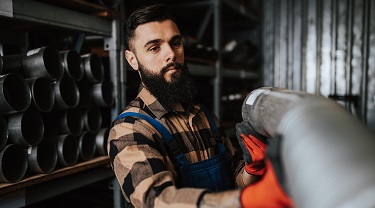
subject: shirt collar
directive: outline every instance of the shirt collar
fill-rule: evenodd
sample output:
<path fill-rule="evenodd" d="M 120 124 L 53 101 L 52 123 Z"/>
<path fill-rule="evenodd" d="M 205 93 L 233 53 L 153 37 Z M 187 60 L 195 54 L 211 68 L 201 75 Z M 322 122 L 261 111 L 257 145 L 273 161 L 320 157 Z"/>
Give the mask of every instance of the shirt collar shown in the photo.
<path fill-rule="evenodd" d="M 150 92 L 146 87 L 142 86 L 139 92 L 138 97 L 140 97 L 148 108 L 156 117 L 160 119 L 162 117 L 166 114 L 171 112 L 178 113 L 182 113 L 182 111 L 177 109 L 180 109 L 178 108 L 173 108 L 169 105 L 161 102 L 154 96 L 150 93 Z M 187 113 L 194 109 L 193 107 L 197 108 L 201 108 L 192 104 L 194 103 L 189 103 L 188 105 L 184 105 L 183 107 Z"/>

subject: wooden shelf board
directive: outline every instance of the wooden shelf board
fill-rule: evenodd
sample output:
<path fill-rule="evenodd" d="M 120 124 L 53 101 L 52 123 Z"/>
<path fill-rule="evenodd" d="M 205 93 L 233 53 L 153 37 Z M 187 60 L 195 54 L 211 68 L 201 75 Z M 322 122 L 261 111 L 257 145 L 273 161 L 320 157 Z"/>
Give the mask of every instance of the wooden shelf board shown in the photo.
<path fill-rule="evenodd" d="M 110 168 L 109 159 L 107 156 L 100 156 L 88 161 L 82 162 L 77 164 L 73 166 L 66 167 L 59 169 L 47 174 L 39 174 L 33 175 L 15 183 L 0 183 L 0 195 L 13 191 L 31 186 L 42 182 L 49 181 L 54 179 L 59 178 L 79 172 L 95 168 L 100 166 Z"/>

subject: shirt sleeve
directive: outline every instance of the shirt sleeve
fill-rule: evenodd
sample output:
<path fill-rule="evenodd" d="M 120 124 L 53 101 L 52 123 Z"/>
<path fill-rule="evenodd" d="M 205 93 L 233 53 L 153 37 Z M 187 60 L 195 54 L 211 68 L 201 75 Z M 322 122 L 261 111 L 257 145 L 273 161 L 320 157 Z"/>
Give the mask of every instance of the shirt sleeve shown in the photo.
<path fill-rule="evenodd" d="M 157 136 L 146 124 L 136 121 L 132 123 L 123 122 L 115 124 L 110 131 L 108 139 L 108 149 L 111 165 L 113 169 L 121 188 L 122 193 L 127 201 L 136 207 L 196 207 L 202 194 L 206 191 L 205 189 L 189 188 L 176 188 L 172 172 L 170 169 L 170 162 L 168 157 L 162 155 L 158 150 L 158 144 L 153 140 Z M 138 128 L 138 131 L 133 130 Z"/>

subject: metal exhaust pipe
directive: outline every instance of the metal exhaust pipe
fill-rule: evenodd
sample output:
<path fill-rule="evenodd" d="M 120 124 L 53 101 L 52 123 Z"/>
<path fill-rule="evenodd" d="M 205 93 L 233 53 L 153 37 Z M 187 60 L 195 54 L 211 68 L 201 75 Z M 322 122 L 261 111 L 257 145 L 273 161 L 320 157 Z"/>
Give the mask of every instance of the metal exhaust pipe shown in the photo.
<path fill-rule="evenodd" d="M 54 94 L 55 96 L 55 101 L 54 110 L 58 111 L 59 110 L 63 110 L 76 107 L 77 106 L 79 102 L 80 94 L 77 86 L 73 79 L 67 76 L 65 76 L 60 80 L 56 82 L 53 83 Z"/>
<path fill-rule="evenodd" d="M 79 102 L 78 106 L 81 107 L 88 107 L 92 105 L 92 101 L 91 84 L 86 80 L 82 80 L 78 82 L 76 82 L 79 92 L 80 95 Z"/>
<path fill-rule="evenodd" d="M 74 109 L 70 109 L 56 113 L 56 119 L 58 127 L 58 133 L 61 134 L 70 134 L 76 136 L 80 135 L 83 131 L 84 125 L 82 117 L 82 113 L 80 109 L 76 108 L 72 108 Z"/>
<path fill-rule="evenodd" d="M 34 108 L 42 112 L 47 112 L 51 111 L 54 105 L 55 99 L 54 93 L 52 85 L 48 79 L 43 77 L 37 77 L 35 78 L 30 78 L 26 79 L 30 89 L 32 97 L 32 101 L 31 103 Z"/>
<path fill-rule="evenodd" d="M 107 107 L 112 106 L 114 102 L 113 89 L 113 83 L 108 80 L 103 80 L 103 82 L 95 84 L 92 85 L 92 89 L 93 103 L 101 107 Z"/>
<path fill-rule="evenodd" d="M 68 134 L 76 136 L 80 135 L 82 132 L 84 127 L 81 110 L 77 108 L 74 108 L 65 110 L 62 111 L 46 113 L 42 115 L 44 123 L 45 123 L 45 133 L 46 137 L 50 137 L 55 136 L 61 134 Z"/>
<path fill-rule="evenodd" d="M 244 101 L 242 108 L 243 120 L 247 121 L 261 134 L 274 138 L 269 146 L 279 150 L 280 165 L 284 176 L 283 184 L 287 192 L 292 199 L 296 207 L 314 208 L 319 207 L 375 207 L 375 201 L 375 150 L 375 135 L 354 116 L 334 101 L 320 96 L 277 88 L 261 88 L 251 92 Z"/>
<path fill-rule="evenodd" d="M 57 149 L 54 143 L 49 139 L 43 139 L 38 145 L 29 147 L 28 150 L 28 162 L 29 166 L 28 166 L 31 171 L 35 173 L 48 173 L 52 172 L 55 168 L 57 163 L 58 157 Z"/>
<path fill-rule="evenodd" d="M 59 80 L 62 78 L 64 71 L 63 64 L 61 56 L 57 50 L 53 47 L 49 46 L 38 48 L 28 51 L 24 57 L 23 55 L 22 63 L 23 73 L 25 78 L 40 77 L 44 77 L 50 80 Z"/>
<path fill-rule="evenodd" d="M 10 114 L 24 111 L 30 106 L 31 102 L 31 94 L 30 89 L 27 83 L 20 75 L 11 73 L 13 74 L 6 74 L 0 76 L 0 113 L 5 114 Z"/>
<path fill-rule="evenodd" d="M 23 75 L 22 66 L 22 59 L 23 55 L 22 54 L 19 54 L 15 55 L 9 55 L 3 56 L 1 57 L 2 67 L 1 74 L 4 74 L 15 73 L 19 75 Z"/>
<path fill-rule="evenodd" d="M 58 164 L 62 165 L 63 166 L 70 166 L 74 165 L 78 162 L 79 156 L 79 147 L 78 138 L 75 136 L 66 134 L 64 135 L 59 135 L 50 139 L 55 143 L 57 149 L 58 157 Z"/>
<path fill-rule="evenodd" d="M 0 117 L 0 149 L 4 148 L 8 141 L 9 132 L 8 128 L 8 125 L 6 120 L 1 114 Z"/>
<path fill-rule="evenodd" d="M 86 161 L 91 159 L 95 156 L 96 148 L 95 134 L 88 132 L 83 132 L 81 136 L 79 138 L 79 149 L 80 159 L 84 161 Z"/>
<path fill-rule="evenodd" d="M 74 81 L 78 81 L 82 79 L 84 75 L 84 69 L 83 71 L 82 61 L 79 54 L 74 50 L 67 50 L 63 51 L 60 51 L 60 52 L 63 62 L 64 71 L 66 75 L 71 77 Z"/>
<path fill-rule="evenodd" d="M 94 133 L 98 132 L 102 124 L 102 118 L 100 109 L 96 106 L 91 106 L 83 110 L 83 116 L 84 130 L 88 131 L 89 132 Z"/>
<path fill-rule="evenodd" d="M 24 148 L 19 145 L 13 144 L 7 144 L 0 152 L 0 182 L 7 182 L 14 183 L 20 181 L 25 175 L 27 170 L 28 164 L 27 153 Z"/>
<path fill-rule="evenodd" d="M 38 111 L 31 109 L 24 111 L 24 112 L 12 114 L 8 116 L 8 125 L 9 137 L 11 141 L 15 144 L 24 145 L 28 146 L 29 145 L 36 145 L 42 140 L 44 133 L 44 126 L 42 117 Z"/>
<path fill-rule="evenodd" d="M 108 135 L 109 131 L 108 128 L 101 128 L 98 133 L 97 133 L 95 137 L 96 143 L 96 152 L 97 154 L 102 156 L 107 155 L 107 143 Z"/>
<path fill-rule="evenodd" d="M 104 74 L 104 67 L 100 57 L 96 54 L 94 53 L 90 53 L 92 54 L 86 54 L 81 56 L 83 63 L 85 74 L 85 78 L 92 84 L 98 83 L 102 82 Z"/>

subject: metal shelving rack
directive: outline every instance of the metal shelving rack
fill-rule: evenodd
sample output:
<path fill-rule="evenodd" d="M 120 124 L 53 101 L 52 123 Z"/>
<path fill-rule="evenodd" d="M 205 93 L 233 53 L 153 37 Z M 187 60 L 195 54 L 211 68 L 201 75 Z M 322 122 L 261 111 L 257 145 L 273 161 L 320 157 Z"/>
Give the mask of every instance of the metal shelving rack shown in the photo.
<path fill-rule="evenodd" d="M 123 62 L 121 48 L 121 41 L 117 41 L 120 36 L 120 22 L 121 18 L 112 20 L 91 15 L 32 0 L 3 0 L 0 4 L 0 19 L 12 21 L 20 21 L 38 25 L 38 24 L 50 27 L 54 27 L 82 32 L 87 34 L 100 36 L 104 38 L 104 49 L 109 51 L 110 61 L 109 65 L 110 77 L 113 83 L 114 91 L 115 104 L 111 111 L 112 120 L 119 112 L 122 105 L 119 96 L 121 92 L 119 85 L 120 81 L 119 76 Z M 105 179 L 109 179 L 114 178 L 114 174 L 110 168 L 107 156 L 103 156 L 71 167 L 56 171 L 55 173 L 29 178 L 15 184 L 2 184 L 0 187 L 0 207 L 6 207 L 10 205 L 14 207 L 18 207 L 44 200 L 55 195 Z M 114 203 L 114 207 L 121 207 L 121 195 L 117 181 L 113 181 Z M 56 189 L 56 185 L 62 188 Z"/>
<path fill-rule="evenodd" d="M 209 66 L 198 64 L 192 63 L 188 63 L 189 67 L 193 75 L 212 77 L 214 80 L 214 101 L 213 105 L 215 114 L 219 117 L 221 117 L 221 111 L 222 81 L 224 77 L 230 78 L 249 79 L 256 79 L 260 77 L 258 73 L 249 71 L 245 69 L 235 69 L 224 67 L 222 65 L 221 55 L 222 53 L 222 39 L 223 27 L 222 23 L 224 18 L 230 18 L 223 15 L 223 9 L 231 9 L 240 16 L 249 20 L 249 21 L 256 22 L 258 21 L 258 17 L 244 6 L 232 0 L 208 0 L 206 1 L 177 3 L 174 7 L 183 8 L 190 8 L 196 6 L 208 6 L 208 9 L 205 15 L 205 19 L 202 20 L 198 32 L 198 36 L 201 36 L 207 28 L 210 18 L 213 18 L 213 28 L 212 28 L 214 36 L 213 37 L 214 47 L 218 53 L 218 58 L 213 66 Z"/>

